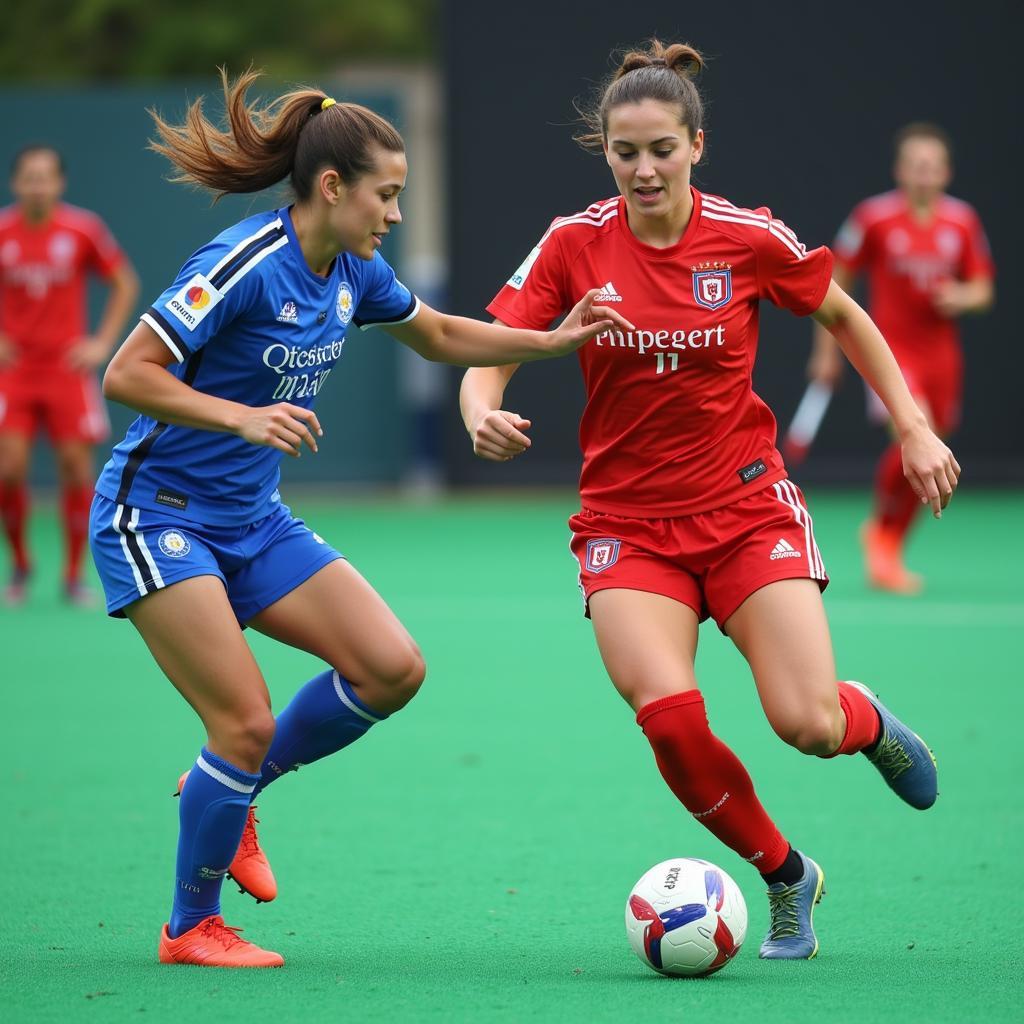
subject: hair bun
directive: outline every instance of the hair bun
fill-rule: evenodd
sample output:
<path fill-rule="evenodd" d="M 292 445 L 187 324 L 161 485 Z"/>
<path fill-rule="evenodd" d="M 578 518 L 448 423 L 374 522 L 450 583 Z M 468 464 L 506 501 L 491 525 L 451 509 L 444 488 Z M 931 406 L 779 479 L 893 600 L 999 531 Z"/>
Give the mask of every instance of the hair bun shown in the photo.
<path fill-rule="evenodd" d="M 695 78 L 703 70 L 705 62 L 701 54 L 694 48 L 686 44 L 676 44 L 669 46 L 664 52 L 664 60 L 667 66 L 677 73 L 691 79 Z"/>

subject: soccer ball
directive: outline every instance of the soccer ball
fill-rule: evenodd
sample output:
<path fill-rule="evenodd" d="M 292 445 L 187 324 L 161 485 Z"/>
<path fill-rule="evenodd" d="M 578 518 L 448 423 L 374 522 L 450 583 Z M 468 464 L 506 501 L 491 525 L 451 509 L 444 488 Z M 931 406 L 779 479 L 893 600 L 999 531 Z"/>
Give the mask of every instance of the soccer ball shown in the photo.
<path fill-rule="evenodd" d="M 746 936 L 747 910 L 741 891 L 729 875 L 712 863 L 692 858 L 677 858 L 657 864 L 645 873 L 632 889 L 625 908 L 626 932 L 633 950 L 644 963 L 662 974 L 685 976 L 707 975 L 721 969 L 739 950 Z"/>

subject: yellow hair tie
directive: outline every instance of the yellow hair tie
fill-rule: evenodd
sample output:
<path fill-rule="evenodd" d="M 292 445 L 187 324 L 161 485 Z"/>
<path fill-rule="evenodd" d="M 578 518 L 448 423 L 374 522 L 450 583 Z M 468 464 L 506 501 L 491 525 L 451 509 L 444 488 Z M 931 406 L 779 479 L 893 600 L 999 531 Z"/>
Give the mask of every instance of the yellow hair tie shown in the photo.
<path fill-rule="evenodd" d="M 335 99 L 329 97 L 325 97 L 321 105 L 321 110 L 323 111 L 336 104 Z"/>

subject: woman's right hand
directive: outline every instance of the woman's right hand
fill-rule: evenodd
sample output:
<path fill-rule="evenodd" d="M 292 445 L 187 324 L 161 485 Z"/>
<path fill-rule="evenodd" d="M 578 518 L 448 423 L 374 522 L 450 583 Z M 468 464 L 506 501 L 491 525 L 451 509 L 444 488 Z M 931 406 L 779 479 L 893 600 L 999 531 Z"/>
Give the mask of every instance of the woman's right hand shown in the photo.
<path fill-rule="evenodd" d="M 249 408 L 243 415 L 235 432 L 245 440 L 252 444 L 271 447 L 295 457 L 300 457 L 303 442 L 314 453 L 318 451 L 316 437 L 323 437 L 323 431 L 315 414 L 312 410 L 282 402 L 266 407 Z"/>
<path fill-rule="evenodd" d="M 521 417 L 516 413 L 500 410 L 488 410 L 478 417 L 469 432 L 473 442 L 474 453 L 481 458 L 493 461 L 507 461 L 522 453 L 531 446 L 531 439 L 523 432 L 531 427 L 531 421 Z"/>

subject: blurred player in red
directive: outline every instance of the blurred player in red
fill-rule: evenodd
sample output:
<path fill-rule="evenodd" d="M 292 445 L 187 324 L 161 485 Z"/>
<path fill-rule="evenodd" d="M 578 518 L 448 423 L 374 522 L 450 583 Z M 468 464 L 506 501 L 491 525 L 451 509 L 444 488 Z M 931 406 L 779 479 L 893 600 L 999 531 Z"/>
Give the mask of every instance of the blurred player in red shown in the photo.
<path fill-rule="evenodd" d="M 852 212 L 836 237 L 834 280 L 847 291 L 862 270 L 868 279 L 871 315 L 892 349 L 914 398 L 939 436 L 946 437 L 959 425 L 963 363 L 956 318 L 989 309 L 994 297 L 992 260 L 981 222 L 971 205 L 945 194 L 952 177 L 951 146 L 945 131 L 931 124 L 914 123 L 899 131 L 895 141 L 894 178 L 898 189 L 862 201 Z M 869 583 L 879 589 L 914 595 L 922 589 L 922 578 L 904 568 L 903 553 L 906 538 L 921 504 L 905 477 L 900 445 L 894 441 L 882 456 L 876 474 L 874 514 L 862 530 Z M 818 325 L 808 374 L 815 380 L 832 387 L 842 371 L 842 359 L 834 338 Z M 888 413 L 876 394 L 868 389 L 869 410 L 873 419 L 888 419 Z"/>
<path fill-rule="evenodd" d="M 702 100 L 693 80 L 704 61 L 690 46 L 653 43 L 648 51 L 627 54 L 578 141 L 606 158 L 619 194 L 554 222 L 488 308 L 501 323 L 540 330 L 570 309 L 572 294 L 591 286 L 634 327 L 604 331 L 578 350 L 588 397 L 581 425 L 581 511 L 569 520 L 580 585 L 605 667 L 618 692 L 633 708 L 667 784 L 697 821 L 759 871 L 768 887 L 771 927 L 760 949 L 762 958 L 809 959 L 819 950 L 811 916 L 825 879 L 819 865 L 792 846 L 763 808 L 740 759 L 711 732 L 694 668 L 700 620 L 711 617 L 747 658 L 765 714 L 779 737 L 803 753 L 825 757 L 863 752 L 895 792 L 909 805 L 925 810 L 936 799 L 936 773 L 927 746 L 861 684 L 838 679 L 821 592 L 828 582 L 804 497 L 788 477 L 776 445 L 775 417 L 751 389 L 761 299 L 826 325 L 884 401 L 897 427 L 909 478 L 938 517 L 955 489 L 959 467 L 915 404 L 883 337 L 864 311 L 831 278 L 833 255 L 824 247 L 809 251 L 767 208 L 745 209 L 692 187 L 690 177 L 704 147 Z M 462 386 L 462 414 L 478 455 L 500 462 L 520 455 L 529 447 L 529 421 L 502 408 L 505 387 L 516 366 L 468 370 Z"/>
<path fill-rule="evenodd" d="M 27 480 L 30 449 L 36 432 L 45 429 L 55 449 L 61 492 L 61 512 L 66 544 L 63 593 L 72 603 L 89 604 L 92 598 L 81 582 L 81 560 L 87 536 L 94 481 L 92 447 L 109 433 L 109 423 L 94 371 L 105 363 L 135 303 L 139 285 L 134 271 L 98 215 L 61 202 L 66 183 L 62 156 L 49 145 L 33 145 L 23 148 L 13 160 L 11 185 L 15 203 L 0 211 L 0 515 L 12 555 L 12 573 L 3 597 L 9 605 L 23 602 L 31 566 L 26 535 L 29 502 Z M 111 290 L 99 325 L 92 335 L 87 330 L 87 281 L 90 274 L 99 275 Z"/>

